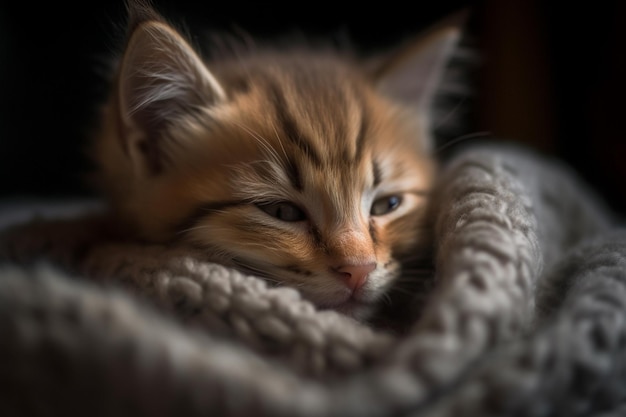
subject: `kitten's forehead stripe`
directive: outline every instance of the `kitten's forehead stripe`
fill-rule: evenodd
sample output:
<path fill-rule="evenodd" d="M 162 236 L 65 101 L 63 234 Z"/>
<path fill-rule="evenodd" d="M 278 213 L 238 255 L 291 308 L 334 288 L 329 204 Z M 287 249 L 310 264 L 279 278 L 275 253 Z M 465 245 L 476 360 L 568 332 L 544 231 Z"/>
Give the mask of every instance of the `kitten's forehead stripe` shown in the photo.
<path fill-rule="evenodd" d="M 361 86 L 357 80 L 347 77 L 346 69 L 335 62 L 329 62 L 327 57 L 318 57 L 320 60 L 311 65 L 304 65 L 302 60 L 288 60 L 282 63 L 285 71 L 266 71 L 266 67 L 260 69 L 254 74 L 261 83 L 275 115 L 276 129 L 300 150 L 305 158 L 316 168 L 324 170 L 330 164 L 341 166 L 348 165 L 357 165 L 361 160 L 364 146 L 368 132 L 368 121 L 367 112 L 364 105 L 367 101 L 360 90 Z"/>
<path fill-rule="evenodd" d="M 288 139 L 302 150 L 303 154 L 309 158 L 313 164 L 318 167 L 322 167 L 322 159 L 312 145 L 310 141 L 306 139 L 300 130 L 299 130 L 295 121 L 289 113 L 286 101 L 277 88 L 271 86 L 271 96 L 274 102 L 278 121 Z"/>
<path fill-rule="evenodd" d="M 286 162 L 287 173 L 292 184 L 294 188 L 298 191 L 302 192 L 304 188 L 302 180 L 302 176 L 298 164 L 291 159 Z"/>
<path fill-rule="evenodd" d="M 361 159 L 364 146 L 365 136 L 367 132 L 367 124 L 366 113 L 364 108 L 361 109 L 361 114 L 359 128 L 356 138 L 356 147 L 355 158 L 354 156 L 355 161 L 359 161 Z"/>
<path fill-rule="evenodd" d="M 373 180 L 373 186 L 376 187 L 381 184 L 382 178 L 382 172 L 379 164 L 375 158 L 372 162 Z"/>

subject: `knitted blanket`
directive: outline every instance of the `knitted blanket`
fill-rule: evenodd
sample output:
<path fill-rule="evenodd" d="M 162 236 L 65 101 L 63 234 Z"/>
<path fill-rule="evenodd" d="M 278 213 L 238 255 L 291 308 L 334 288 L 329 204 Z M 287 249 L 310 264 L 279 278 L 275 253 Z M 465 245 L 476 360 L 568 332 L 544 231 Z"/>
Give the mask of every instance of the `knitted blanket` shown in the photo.
<path fill-rule="evenodd" d="M 566 166 L 514 146 L 476 145 L 459 152 L 444 166 L 435 197 L 435 268 L 432 285 L 407 297 L 416 307 L 401 318 L 409 324 L 402 332 L 358 322 L 332 311 L 319 311 L 291 288 L 267 286 L 263 280 L 203 260 L 202 255 L 179 248 L 100 240 L 97 211 L 58 212 L 5 231 L 0 247 L 0 416 L 310 416 L 618 416 L 626 406 L 626 233 L 597 198 Z"/>

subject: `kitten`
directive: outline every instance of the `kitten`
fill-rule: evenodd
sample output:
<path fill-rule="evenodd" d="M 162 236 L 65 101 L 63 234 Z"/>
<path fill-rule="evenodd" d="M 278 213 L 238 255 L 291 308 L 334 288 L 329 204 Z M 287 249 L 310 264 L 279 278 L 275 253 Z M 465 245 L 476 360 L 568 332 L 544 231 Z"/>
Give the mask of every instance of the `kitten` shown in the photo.
<path fill-rule="evenodd" d="M 426 206 L 437 163 L 431 155 L 429 109 L 444 66 L 459 35 L 458 24 L 445 23 L 385 58 L 362 61 L 343 52 L 309 50 L 303 47 L 240 49 L 205 61 L 186 38 L 143 1 L 129 4 L 129 36 L 118 66 L 108 102 L 104 105 L 93 149 L 101 185 L 119 222 L 137 238 L 152 242 L 174 242 L 202 248 L 209 259 L 278 284 L 293 286 L 320 308 L 332 308 L 359 319 L 366 318 L 382 295 L 400 275 L 402 258 L 411 257 L 428 243 L 425 236 Z"/>

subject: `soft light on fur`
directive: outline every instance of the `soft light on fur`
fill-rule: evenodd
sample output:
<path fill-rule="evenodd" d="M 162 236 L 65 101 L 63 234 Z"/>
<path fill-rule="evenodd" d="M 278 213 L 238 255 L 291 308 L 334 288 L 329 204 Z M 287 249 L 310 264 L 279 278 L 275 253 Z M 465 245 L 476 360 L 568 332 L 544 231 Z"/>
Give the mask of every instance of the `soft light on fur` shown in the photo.
<path fill-rule="evenodd" d="M 205 62 L 183 36 L 144 2 L 130 4 L 129 36 L 95 140 L 94 154 L 100 169 L 100 182 L 118 219 L 135 237 L 149 241 L 190 244 L 203 248 L 210 259 L 268 279 L 276 284 L 293 286 L 320 307 L 332 308 L 363 318 L 399 274 L 403 257 L 410 256 L 424 244 L 425 207 L 435 168 L 430 147 L 428 110 L 444 64 L 458 36 L 458 27 L 448 22 L 372 66 L 345 55 L 301 48 L 245 51 Z"/>

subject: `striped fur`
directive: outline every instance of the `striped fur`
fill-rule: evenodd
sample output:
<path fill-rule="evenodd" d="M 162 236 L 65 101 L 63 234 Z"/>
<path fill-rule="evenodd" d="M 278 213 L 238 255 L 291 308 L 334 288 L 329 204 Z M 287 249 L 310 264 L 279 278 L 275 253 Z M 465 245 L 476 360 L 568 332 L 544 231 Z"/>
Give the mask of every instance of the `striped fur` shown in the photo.
<path fill-rule="evenodd" d="M 103 108 L 101 128 L 94 141 L 94 156 L 100 168 L 100 183 L 118 219 L 135 237 L 154 242 L 174 242 L 203 248 L 210 259 L 263 277 L 279 285 L 292 285 L 320 307 L 334 308 L 356 317 L 363 317 L 401 272 L 400 260 L 415 253 L 425 242 L 426 205 L 435 170 L 428 131 L 428 96 L 457 33 L 450 24 L 429 35 L 422 48 L 408 47 L 409 59 L 395 53 L 378 72 L 356 59 L 328 51 L 312 51 L 297 47 L 276 51 L 265 49 L 243 51 L 212 61 L 203 61 L 181 34 L 145 5 L 131 5 L 131 30 L 109 100 Z M 400 83 L 411 71 L 423 80 L 414 85 L 415 99 L 412 103 Z M 423 68 L 406 68 L 405 61 Z"/>

